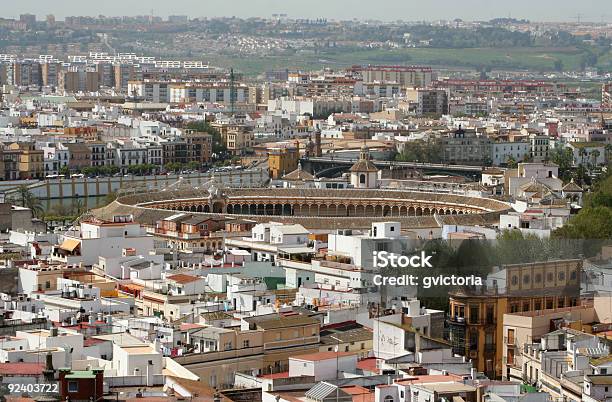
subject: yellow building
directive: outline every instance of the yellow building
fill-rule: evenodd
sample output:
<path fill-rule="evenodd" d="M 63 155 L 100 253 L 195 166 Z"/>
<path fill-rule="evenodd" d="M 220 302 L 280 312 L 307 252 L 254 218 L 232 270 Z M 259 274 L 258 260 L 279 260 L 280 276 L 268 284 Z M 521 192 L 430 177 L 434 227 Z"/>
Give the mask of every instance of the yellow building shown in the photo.
<path fill-rule="evenodd" d="M 75 272 L 64 273 L 64 277 L 72 280 L 80 282 L 85 285 L 90 285 L 93 287 L 100 289 L 100 297 L 118 297 L 119 294 L 116 288 L 116 282 L 107 278 L 103 276 L 90 271 L 85 271 L 79 270 Z"/>
<path fill-rule="evenodd" d="M 244 323 L 248 324 L 248 330 L 243 323 L 242 328 L 220 328 L 212 326 L 194 330 L 188 337 L 187 346 L 193 348 L 193 353 L 188 353 L 174 359 L 178 363 L 186 366 L 201 378 L 202 382 L 210 387 L 225 388 L 233 386 L 234 377 L 237 372 L 247 372 L 259 374 L 274 374 L 287 371 L 289 357 L 310 353 L 316 353 L 319 349 L 319 334 L 320 322 L 315 318 L 300 314 L 284 315 L 277 313 L 244 318 Z"/>
<path fill-rule="evenodd" d="M 217 387 L 223 389 L 229 388 L 233 386 L 235 374 L 240 371 L 261 372 L 263 368 L 263 331 L 243 331 L 236 328 L 221 328 L 211 326 L 194 330 L 188 332 L 187 344 L 194 348 L 194 353 L 185 355 L 176 359 L 181 364 L 186 364 L 192 372 L 198 376 L 201 382 L 210 387 Z"/>
<path fill-rule="evenodd" d="M 301 354 L 318 352 L 320 344 L 320 321 L 315 318 L 300 314 L 293 315 L 269 314 L 259 316 L 244 318 L 244 320 L 249 326 L 249 330 L 263 330 L 263 348 L 264 350 L 263 373 L 266 374 L 276 373 L 288 370 L 288 361 L 289 357 Z"/>
<path fill-rule="evenodd" d="M 270 175 L 274 179 L 278 179 L 287 174 L 294 171 L 297 168 L 299 160 L 299 146 L 297 147 L 274 148 L 269 150 L 268 155 L 268 162 Z"/>
<path fill-rule="evenodd" d="M 17 151 L 21 151 L 19 157 L 18 167 L 20 179 L 40 179 L 44 178 L 44 151 L 35 149 L 34 143 L 11 143 L 8 148 L 10 150 Z"/>
<path fill-rule="evenodd" d="M 254 136 L 253 132 L 239 129 L 234 130 L 228 130 L 226 138 L 226 145 L 228 152 L 232 155 L 240 156 L 245 154 L 247 150 L 253 146 L 254 142 Z"/>
<path fill-rule="evenodd" d="M 454 353 L 465 356 L 472 360 L 476 368 L 491 378 L 500 378 L 503 374 L 505 364 L 502 357 L 507 354 L 507 359 L 513 359 L 513 350 L 505 354 L 503 348 L 504 343 L 503 320 L 504 314 L 555 309 L 579 305 L 581 260 L 576 259 L 524 264 L 506 265 L 489 277 L 493 282 L 493 286 L 487 287 L 456 290 L 450 293 L 450 303 L 449 334 Z"/>
<path fill-rule="evenodd" d="M 520 381 L 524 379 L 531 384 L 538 381 L 539 369 L 531 368 L 528 363 L 531 360 L 526 345 L 539 342 L 547 333 L 551 332 L 553 325 L 563 324 L 567 328 L 587 333 L 592 333 L 592 323 L 597 321 L 597 311 L 592 304 L 583 303 L 579 306 L 562 308 L 550 310 L 523 312 L 512 314 L 505 314 L 503 324 L 504 342 L 503 349 L 503 361 L 505 365 L 503 375 L 505 379 Z"/>
<path fill-rule="evenodd" d="M 372 331 L 356 323 L 351 322 L 338 326 L 332 326 L 327 328 L 321 329 L 320 334 L 321 344 L 319 348 L 319 352 L 351 352 L 357 354 L 361 360 L 368 357 L 373 348 L 373 335 Z"/>
<path fill-rule="evenodd" d="M 28 266 L 20 267 L 20 276 L 24 293 L 39 292 L 54 290 L 58 290 L 57 283 L 57 278 L 63 278 L 65 273 L 75 271 L 73 270 L 61 265 L 52 265 L 42 264 L 39 266 Z"/>
<path fill-rule="evenodd" d="M 229 122 L 225 121 L 213 121 L 208 124 L 213 128 L 220 134 L 222 142 L 227 145 L 227 136 L 229 132 L 233 131 L 237 131 L 244 130 L 244 125 L 239 122 L 233 121 Z"/>

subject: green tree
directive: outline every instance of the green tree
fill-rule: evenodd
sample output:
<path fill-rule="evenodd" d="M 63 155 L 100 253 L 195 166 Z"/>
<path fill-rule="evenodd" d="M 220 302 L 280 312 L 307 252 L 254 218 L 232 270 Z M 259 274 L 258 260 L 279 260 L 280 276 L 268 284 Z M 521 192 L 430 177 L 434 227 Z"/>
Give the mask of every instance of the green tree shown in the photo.
<path fill-rule="evenodd" d="M 507 167 L 512 169 L 516 168 L 518 164 L 515 159 L 511 156 L 510 155 L 506 161 L 506 165 Z"/>
<path fill-rule="evenodd" d="M 165 170 L 171 172 L 177 172 L 181 170 L 183 166 L 182 165 L 181 163 L 175 162 L 170 162 L 172 163 L 167 163 L 164 167 Z"/>
<path fill-rule="evenodd" d="M 116 174 L 120 172 L 120 168 L 117 166 L 112 165 L 110 166 L 105 166 L 101 167 L 101 173 L 105 175 L 112 175 Z"/>
<path fill-rule="evenodd" d="M 72 215 L 79 216 L 83 214 L 86 210 L 86 209 L 83 202 L 80 198 L 74 198 L 72 204 Z"/>
<path fill-rule="evenodd" d="M 597 165 L 597 161 L 599 157 L 601 154 L 599 150 L 595 149 L 590 153 L 590 157 L 592 161 L 592 165 L 595 166 Z"/>
<path fill-rule="evenodd" d="M 571 178 L 573 178 L 575 182 L 581 186 L 588 185 L 589 185 L 591 180 L 587 170 L 585 166 L 583 164 L 579 164 L 579 166 L 572 171 L 571 174 Z"/>
<path fill-rule="evenodd" d="M 588 155 L 588 151 L 584 148 L 580 148 L 578 154 L 580 156 L 581 160 L 581 164 L 584 165 L 585 163 L 585 159 L 586 159 Z"/>
<path fill-rule="evenodd" d="M 196 171 L 200 170 L 201 166 L 200 163 L 199 163 L 195 161 L 191 161 L 187 163 L 186 166 L 188 170 L 192 170 Z"/>
<path fill-rule="evenodd" d="M 571 148 L 555 148 L 549 152 L 549 160 L 559 166 L 559 174 L 561 179 L 568 181 L 571 176 L 572 169 L 573 163 L 573 153 Z"/>
<path fill-rule="evenodd" d="M 594 191 L 586 195 L 583 203 L 584 207 L 578 214 L 574 216 L 562 227 L 553 232 L 553 237 L 559 239 L 580 239 L 585 240 L 582 252 L 585 256 L 591 256 L 598 252 L 602 243 L 612 237 L 612 175 L 609 175 L 593 185 Z"/>
<path fill-rule="evenodd" d="M 81 169 L 81 173 L 84 175 L 89 176 L 95 176 L 99 175 L 100 171 L 99 167 L 89 166 L 88 167 L 84 167 Z"/>
<path fill-rule="evenodd" d="M 396 155 L 396 160 L 400 161 L 409 162 L 441 163 L 441 146 L 435 141 L 425 141 L 419 140 L 415 141 L 407 142 L 402 152 Z"/>
<path fill-rule="evenodd" d="M 607 162 L 610 163 L 611 160 L 612 162 L 612 144 L 606 144 L 604 150 L 604 154 Z"/>
<path fill-rule="evenodd" d="M 17 195 L 16 201 L 19 202 L 19 205 L 25 208 L 29 208 L 34 216 L 37 217 L 41 216 L 44 210 L 41 201 L 32 193 L 27 185 L 20 185 L 17 189 L 16 197 Z"/>
<path fill-rule="evenodd" d="M 575 239 L 607 239 L 612 238 L 612 209 L 604 206 L 598 206 L 593 208 L 585 208 L 565 225 L 556 231 L 556 235 L 560 237 Z"/>

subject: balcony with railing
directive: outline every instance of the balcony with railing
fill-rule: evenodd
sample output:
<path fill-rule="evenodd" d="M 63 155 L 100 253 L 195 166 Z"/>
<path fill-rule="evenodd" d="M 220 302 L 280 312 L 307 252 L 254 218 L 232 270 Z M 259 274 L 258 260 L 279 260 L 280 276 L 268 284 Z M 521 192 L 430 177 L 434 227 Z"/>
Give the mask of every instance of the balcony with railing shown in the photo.
<path fill-rule="evenodd" d="M 466 320 L 465 317 L 459 316 L 450 316 L 448 320 L 450 322 L 448 323 L 455 324 L 464 325 L 466 324 Z"/>
<path fill-rule="evenodd" d="M 450 295 L 456 297 L 493 297 L 501 295 L 506 294 L 507 288 L 496 285 L 488 286 L 484 284 L 480 286 L 456 286 L 450 291 Z"/>
<path fill-rule="evenodd" d="M 496 320 L 487 319 L 481 318 L 473 318 L 471 317 L 466 320 L 467 324 L 472 325 L 478 325 L 482 326 L 487 325 L 494 325 L 496 324 Z"/>
<path fill-rule="evenodd" d="M 264 350 L 269 350 L 289 348 L 294 347 L 301 346 L 318 344 L 320 341 L 320 337 L 317 335 L 314 336 L 306 337 L 266 342 L 264 345 Z"/>
<path fill-rule="evenodd" d="M 189 353 L 179 357 L 174 358 L 174 360 L 181 364 L 195 364 L 221 361 L 226 362 L 232 359 L 239 359 L 244 357 L 263 354 L 264 349 L 261 345 L 256 347 L 251 347 L 239 349 L 235 349 L 224 351 L 214 351 L 202 353 Z"/>

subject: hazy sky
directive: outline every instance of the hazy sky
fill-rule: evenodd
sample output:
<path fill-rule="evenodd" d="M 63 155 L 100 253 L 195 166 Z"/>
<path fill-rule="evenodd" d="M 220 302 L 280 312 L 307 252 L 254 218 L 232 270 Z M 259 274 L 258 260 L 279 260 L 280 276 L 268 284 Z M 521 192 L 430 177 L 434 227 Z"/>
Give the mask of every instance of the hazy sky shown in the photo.
<path fill-rule="evenodd" d="M 292 17 L 304 17 L 309 18 L 324 17 L 336 19 L 364 18 L 418 20 L 447 19 L 460 18 L 468 20 L 487 19 L 510 16 L 517 18 L 525 18 L 535 21 L 574 21 L 579 13 L 583 20 L 612 22 L 612 0 L 415 0 L 312 0 L 227 0 L 223 1 L 199 0 L 44 0 L 0 0 L 1 5 L 0 17 L 15 17 L 22 13 L 34 13 L 41 17 L 52 12 L 60 19 L 67 15 L 149 15 L 166 16 L 170 14 L 185 14 L 193 17 L 208 16 L 237 16 L 241 17 L 258 16 L 268 17 L 275 13 L 285 13 Z"/>

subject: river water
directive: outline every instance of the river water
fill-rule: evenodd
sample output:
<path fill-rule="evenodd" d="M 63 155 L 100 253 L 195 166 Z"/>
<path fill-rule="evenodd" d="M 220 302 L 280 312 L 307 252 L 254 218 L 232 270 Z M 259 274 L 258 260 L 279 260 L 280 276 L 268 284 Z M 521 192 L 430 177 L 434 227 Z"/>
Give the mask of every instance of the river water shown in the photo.
<path fill-rule="evenodd" d="M 62 206 L 66 209 L 73 208 L 77 202 L 75 198 L 63 198 L 59 199 L 55 199 L 41 200 L 42 206 L 45 211 L 53 212 L 53 210 L 57 210 L 57 207 Z M 82 206 L 86 209 L 93 209 L 97 208 L 106 204 L 108 200 L 105 196 L 94 196 L 90 197 L 79 197 L 78 199 Z"/>

